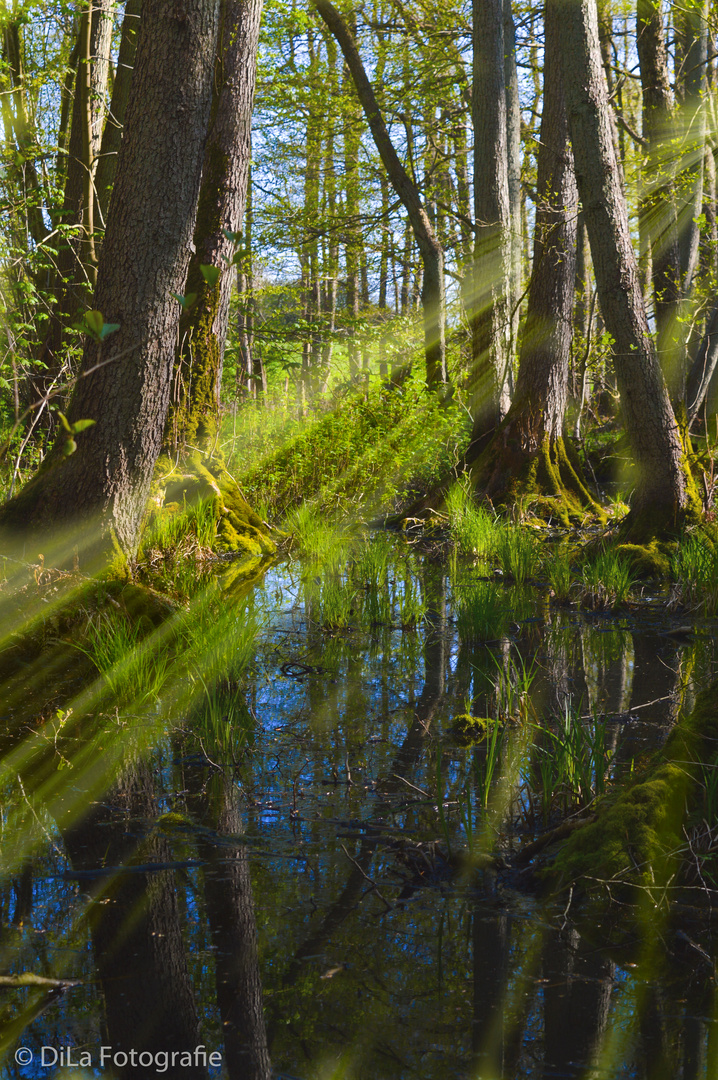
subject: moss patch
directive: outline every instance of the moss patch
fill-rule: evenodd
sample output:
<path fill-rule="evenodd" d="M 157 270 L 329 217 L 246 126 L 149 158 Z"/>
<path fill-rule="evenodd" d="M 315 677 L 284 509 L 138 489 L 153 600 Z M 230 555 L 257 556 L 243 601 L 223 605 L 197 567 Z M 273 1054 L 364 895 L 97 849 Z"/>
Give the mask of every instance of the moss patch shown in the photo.
<path fill-rule="evenodd" d="M 671 577 L 671 557 L 675 548 L 675 544 L 655 540 L 643 545 L 628 543 L 621 543 L 616 546 L 616 552 L 626 556 L 634 573 L 640 578 L 665 580 Z"/>
<path fill-rule="evenodd" d="M 589 492 L 582 478 L 580 462 L 565 438 L 552 439 L 545 437 L 535 450 L 528 452 L 520 432 L 513 429 L 507 417 L 489 444 L 471 468 L 472 483 L 477 493 L 487 496 L 495 506 L 510 507 L 528 502 L 533 512 L 543 517 L 557 519 L 565 526 L 584 522 L 587 512 L 604 522 L 605 513 Z"/>
<path fill-rule="evenodd" d="M 262 558 L 276 552 L 276 546 L 268 534 L 267 528 L 248 504 L 235 481 L 220 458 L 210 458 L 196 451 L 167 472 L 168 459 L 163 455 L 158 464 L 152 495 L 151 525 L 157 526 L 176 516 L 186 508 L 207 507 L 213 523 L 212 536 L 207 538 L 212 549 L 220 553 L 236 553 L 252 558 Z"/>
<path fill-rule="evenodd" d="M 475 717 L 468 714 L 463 714 L 455 717 L 451 730 L 455 742 L 461 746 L 469 746 L 481 742 L 486 736 L 488 727 L 491 721 L 485 718 Z"/>

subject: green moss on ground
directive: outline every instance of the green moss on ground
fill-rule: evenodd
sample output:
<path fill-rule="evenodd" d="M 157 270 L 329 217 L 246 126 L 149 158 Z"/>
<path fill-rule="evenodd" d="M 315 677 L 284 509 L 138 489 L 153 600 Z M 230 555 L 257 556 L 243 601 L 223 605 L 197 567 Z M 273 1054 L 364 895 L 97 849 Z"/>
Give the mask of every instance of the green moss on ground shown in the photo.
<path fill-rule="evenodd" d="M 667 580 L 671 578 L 672 564 L 672 558 L 677 544 L 669 542 L 654 540 L 647 544 L 620 543 L 616 545 L 616 552 L 627 557 L 633 572 L 640 578 Z"/>
<path fill-rule="evenodd" d="M 534 515 L 557 520 L 566 527 L 585 522 L 587 513 L 602 521 L 606 520 L 605 512 L 591 495 L 583 479 L 580 463 L 568 440 L 544 438 L 537 450 L 528 454 L 519 432 L 514 432 L 507 419 L 499 429 L 487 447 L 471 467 L 472 484 L 478 495 L 487 496 L 495 507 L 510 509 L 515 505 L 529 501 Z"/>
<path fill-rule="evenodd" d="M 475 717 L 468 714 L 463 714 L 455 717 L 451 730 L 455 742 L 461 746 L 468 746 L 476 744 L 484 740 L 491 721 L 485 718 Z"/>
<path fill-rule="evenodd" d="M 248 504 L 234 479 L 227 470 L 221 458 L 210 458 L 195 450 L 186 458 L 174 466 L 165 455 L 159 460 L 153 487 L 150 528 L 161 529 L 163 522 L 170 521 L 187 508 L 208 507 L 213 523 L 213 536 L 208 538 L 212 551 L 242 555 L 251 559 L 263 558 L 274 553 L 277 548 L 266 526 Z"/>

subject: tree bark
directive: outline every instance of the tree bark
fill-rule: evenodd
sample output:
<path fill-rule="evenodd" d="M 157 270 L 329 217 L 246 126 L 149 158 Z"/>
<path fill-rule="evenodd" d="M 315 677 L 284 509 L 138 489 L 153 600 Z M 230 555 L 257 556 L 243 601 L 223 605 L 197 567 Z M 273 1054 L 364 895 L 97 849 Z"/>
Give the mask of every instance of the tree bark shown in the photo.
<path fill-rule="evenodd" d="M 424 316 L 426 379 L 428 386 L 436 388 L 446 383 L 444 254 L 415 186 L 397 155 L 357 48 L 356 43 L 343 18 L 329 0 L 313 0 L 314 6 L 339 44 L 352 77 L 376 146 L 393 188 L 405 207 L 421 254 L 424 269 L 422 289 L 422 303 Z"/>
<path fill-rule="evenodd" d="M 210 780 L 208 793 L 202 797 L 209 804 L 204 815 L 206 830 L 198 839 L 198 853 L 204 865 L 204 888 L 208 922 L 214 948 L 217 1005 L 220 1013 L 228 1074 L 234 1080 L 271 1080 L 272 1073 L 264 1018 L 262 986 L 257 944 L 257 930 L 247 844 L 230 842 L 244 831 L 239 805 L 240 791 L 234 779 L 221 775 Z M 211 843 L 209 837 L 222 838 L 221 845 Z"/>
<path fill-rule="evenodd" d="M 471 471 L 477 488 L 495 502 L 503 502 L 526 491 L 555 499 L 555 514 L 567 521 L 569 512 L 593 503 L 566 452 L 563 437 L 567 397 L 575 283 L 578 197 L 569 140 L 560 62 L 561 23 L 554 8 L 547 8 L 545 22 L 544 98 L 539 145 L 534 253 L 526 319 L 521 342 L 518 378 L 513 404 L 498 431 Z"/>
<path fill-rule="evenodd" d="M 95 182 L 99 224 L 104 228 L 108 215 L 111 193 L 115 178 L 134 65 L 142 6 L 142 0 L 127 0 L 125 8 L 120 45 L 110 107 L 104 128 L 99 152 Z"/>
<path fill-rule="evenodd" d="M 472 443 L 478 445 L 508 411 L 512 387 L 509 350 L 510 328 L 511 230 L 508 176 L 504 22 L 503 0 L 473 0 L 473 71 L 472 116 L 474 131 L 474 189 L 475 243 L 469 305 L 472 334 L 471 410 L 473 415 Z"/>
<path fill-rule="evenodd" d="M 176 365 L 166 441 L 172 454 L 188 445 L 210 447 L 216 436 L 219 416 L 219 396 L 233 276 L 232 260 L 236 243 L 230 238 L 241 233 L 247 194 L 251 145 L 251 120 L 256 78 L 256 57 L 263 0 L 224 0 L 211 124 L 204 152 L 202 178 L 191 258 L 184 293 L 196 295 L 194 303 L 183 311 L 180 321 L 180 346 Z M 215 284 L 205 279 L 201 266 L 218 268 L 220 274 Z"/>
<path fill-rule="evenodd" d="M 69 242 L 58 254 L 58 292 L 62 299 L 62 311 L 67 322 L 83 307 L 94 286 L 96 273 L 93 246 L 88 229 L 90 221 L 94 224 L 94 201 L 91 207 L 88 196 L 92 193 L 104 121 L 112 29 L 112 3 L 108 0 L 96 0 L 91 11 L 85 11 L 81 20 L 74 100 L 68 150 L 68 162 L 63 204 L 62 219 L 66 226 L 84 225 L 79 238 Z"/>
<path fill-rule="evenodd" d="M 507 178 L 509 198 L 511 251 L 509 309 L 511 317 L 511 344 L 516 342 L 519 324 L 518 302 L 521 295 L 522 275 L 522 249 L 523 245 L 522 226 L 521 149 L 521 115 L 517 64 L 516 59 L 516 35 L 510 0 L 504 0 L 504 23 L 505 77 L 507 108 Z"/>
<path fill-rule="evenodd" d="M 599 299 L 606 327 L 614 340 L 614 361 L 626 430 L 638 468 L 638 478 L 627 527 L 637 538 L 679 526 L 688 511 L 688 486 L 681 439 L 647 324 L 637 265 L 630 234 L 626 204 L 622 192 L 612 136 L 608 95 L 601 63 L 595 0 L 570 1 L 548 0 L 557 6 L 562 23 L 561 39 L 564 83 L 578 188 L 586 220 Z"/>
<path fill-rule="evenodd" d="M 681 267 L 675 187 L 674 107 L 663 24 L 661 0 L 638 0 L 636 21 L 638 54 L 641 74 L 643 107 L 642 129 L 646 147 L 643 171 L 643 192 L 639 213 L 639 224 L 645 249 L 650 250 L 659 357 L 670 350 L 681 293 Z"/>
<path fill-rule="evenodd" d="M 187 1054 L 194 1064 L 184 1068 L 175 1063 L 162 1074 L 170 1080 L 207 1080 L 208 1068 L 192 1059 L 195 1048 L 203 1042 L 183 943 L 173 869 L 144 871 L 132 868 L 132 863 L 169 864 L 173 858 L 167 837 L 150 833 L 158 813 L 150 765 L 128 762 L 114 790 L 92 805 L 80 823 L 69 825 L 60 818 L 58 822 L 73 870 L 89 887 L 93 900 L 89 908 L 90 934 L 104 1000 L 108 1039 L 114 1053 L 156 1053 L 176 1051 Z M 116 1072 L 124 1080 L 146 1080 L 148 1069 L 131 1063 Z M 128 816 L 149 834 L 139 843 L 134 829 L 128 834 Z"/>
<path fill-rule="evenodd" d="M 70 422 L 93 418 L 97 425 L 79 435 L 76 453 L 62 459 L 67 440 L 61 437 L 38 475 L 0 511 L 0 527 L 22 533 L 53 534 L 53 549 L 61 559 L 76 547 L 84 570 L 105 568 L 119 555 L 121 564 L 134 556 L 153 470 L 161 446 L 168 405 L 171 373 L 180 312 L 172 293 L 183 292 L 195 223 L 203 149 L 209 114 L 218 19 L 218 0 L 185 0 L 181 8 L 169 0 L 146 0 L 110 218 L 100 258 L 95 304 L 107 322 L 121 326 L 103 345 L 88 339 L 79 380 L 69 411 Z M 57 533 L 63 526 L 73 531 L 61 540 Z"/>

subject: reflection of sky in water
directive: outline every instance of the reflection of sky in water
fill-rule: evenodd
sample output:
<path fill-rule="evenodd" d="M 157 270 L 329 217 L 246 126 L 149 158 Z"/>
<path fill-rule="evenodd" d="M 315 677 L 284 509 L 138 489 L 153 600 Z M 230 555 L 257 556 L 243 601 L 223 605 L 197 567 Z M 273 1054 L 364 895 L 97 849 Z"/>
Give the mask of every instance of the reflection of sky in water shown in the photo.
<path fill-rule="evenodd" d="M 498 585 L 513 620 L 505 638 L 491 648 L 459 644 L 450 606 L 432 629 L 323 632 L 303 605 L 303 585 L 295 566 L 289 581 L 282 568 L 271 570 L 256 592 L 256 607 L 273 613 L 262 637 L 247 696 L 259 727 L 235 778 L 240 840 L 250 859 L 261 974 L 275 1075 L 302 1077 L 523 1077 L 582 1076 L 591 1060 L 595 1077 L 647 1077 L 650 1042 L 660 1036 L 666 1060 L 678 1062 L 705 1044 L 715 1016 L 709 972 L 684 974 L 685 964 L 666 980 L 660 914 L 652 928 L 655 957 L 636 970 L 636 953 L 606 955 L 596 944 L 600 929 L 581 939 L 572 925 L 573 912 L 543 908 L 508 875 L 479 873 L 458 879 L 449 861 L 468 839 L 461 811 L 478 751 L 459 748 L 449 734 L 454 719 L 470 705 L 475 715 L 490 715 L 497 677 L 514 663 L 537 667 L 530 693 L 536 719 L 559 714 L 568 700 L 585 720 L 606 712 L 616 776 L 659 744 L 672 717 L 677 675 L 686 646 L 670 639 L 658 608 L 651 610 L 644 633 L 636 613 L 619 621 L 545 609 Z M 98 1047 L 103 1039 L 100 994 L 86 920 L 91 882 L 73 877 L 54 821 L 39 809 L 48 844 L 31 865 L 32 906 L 22 926 L 15 925 L 22 885 L 20 877 L 3 885 L 0 897 L 6 951 L 12 971 L 47 971 L 83 980 L 32 1022 L 23 1044 Z M 237 831 L 222 835 L 205 822 L 198 808 L 213 771 L 177 738 L 168 738 L 155 748 L 152 763 L 154 812 L 169 815 L 164 825 L 124 820 L 116 826 L 138 840 L 158 828 L 167 841 L 188 968 L 207 1047 L 223 1045 L 213 974 L 218 947 L 211 935 L 198 844 L 215 850 L 219 879 L 230 874 Z M 694 641 L 689 675 L 682 684 L 684 710 L 717 668 L 712 639 Z M 508 851 L 517 820 L 506 820 L 492 832 L 492 844 Z M 486 826 L 476 791 L 469 798 L 474 836 Z M 424 603 L 436 603 L 440 586 L 425 579 L 420 586 Z M 49 1075 L 7 1064 L 2 1077 Z M 686 1016 L 705 1017 L 687 1043 Z M 527 784 L 530 770 L 525 764 L 517 774 Z M 706 1051 L 703 1069 L 691 1075 L 709 1077 Z M 436 811 L 440 785 L 443 819 Z"/>

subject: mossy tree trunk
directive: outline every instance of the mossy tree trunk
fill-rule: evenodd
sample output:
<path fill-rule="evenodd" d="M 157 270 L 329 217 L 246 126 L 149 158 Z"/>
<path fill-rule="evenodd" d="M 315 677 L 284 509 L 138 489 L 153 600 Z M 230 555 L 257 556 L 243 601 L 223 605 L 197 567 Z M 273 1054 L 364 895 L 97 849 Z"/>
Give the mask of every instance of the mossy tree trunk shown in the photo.
<path fill-rule="evenodd" d="M 564 434 L 575 283 L 578 198 L 570 146 L 560 66 L 559 39 L 561 28 L 555 10 L 547 10 L 545 25 L 545 87 L 538 160 L 536 220 L 533 263 L 526 320 L 521 343 L 519 370 L 514 400 L 504 421 L 471 470 L 476 488 L 495 502 L 505 503 L 525 494 L 553 499 L 545 508 L 567 521 L 569 513 L 594 504 L 566 450 Z"/>
<path fill-rule="evenodd" d="M 179 346 L 175 361 L 172 394 L 159 470 L 168 480 L 164 493 L 164 502 L 180 504 L 211 500 L 216 510 L 218 547 L 258 555 L 273 553 L 274 545 L 265 534 L 263 523 L 250 509 L 216 451 L 219 432 L 219 398 L 237 239 L 242 227 L 248 184 L 251 141 L 251 123 L 262 0 L 223 0 L 210 128 L 205 148 L 194 241 L 184 292 L 185 302 L 179 326 Z"/>
<path fill-rule="evenodd" d="M 626 529 L 636 540 L 643 540 L 663 530 L 676 528 L 684 520 L 689 509 L 691 487 L 682 442 L 647 321 L 637 263 L 631 240 L 627 210 L 613 140 L 611 114 L 598 37 L 598 19 L 595 0 L 548 0 L 557 6 L 563 32 L 560 38 L 564 84 L 577 181 L 589 237 L 599 300 L 606 327 L 614 340 L 614 363 L 620 394 L 625 427 L 638 469 L 638 478 Z"/>
<path fill-rule="evenodd" d="M 67 559 L 74 548 L 79 548 L 80 567 L 91 572 L 104 568 L 119 554 L 121 563 L 134 557 L 155 463 L 160 452 L 168 405 L 172 364 L 179 323 L 179 307 L 171 295 L 184 287 L 195 221 L 203 150 L 210 110 L 219 10 L 218 0 L 185 0 L 181 8 L 168 0 L 145 0 L 133 79 L 110 216 L 100 258 L 94 304 L 106 321 L 121 328 L 103 343 L 87 340 L 79 381 L 68 412 L 71 423 L 92 418 L 96 425 L 78 435 L 76 451 L 65 458 L 69 440 L 62 436 L 35 478 L 0 511 L 0 530 L 17 534 L 30 552 L 29 535 L 40 543 L 47 559 Z"/>

